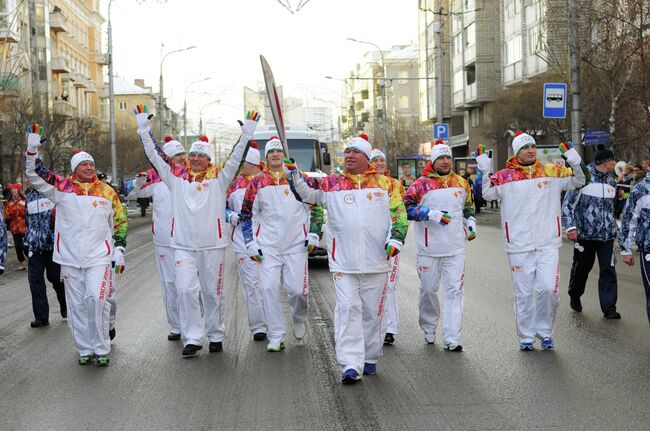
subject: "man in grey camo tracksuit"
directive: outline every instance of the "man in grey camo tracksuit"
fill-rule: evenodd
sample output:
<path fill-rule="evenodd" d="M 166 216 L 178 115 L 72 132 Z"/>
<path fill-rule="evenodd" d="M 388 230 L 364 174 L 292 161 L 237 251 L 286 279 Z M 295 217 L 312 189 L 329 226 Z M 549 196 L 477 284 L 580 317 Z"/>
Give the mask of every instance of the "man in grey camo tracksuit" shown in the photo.
<path fill-rule="evenodd" d="M 613 248 L 617 230 L 614 214 L 616 187 L 615 179 L 610 175 L 616 162 L 612 151 L 600 146 L 593 163 L 588 166 L 591 176 L 591 183 L 580 189 L 569 191 L 564 198 L 562 209 L 562 220 L 569 239 L 575 242 L 573 260 L 568 291 L 571 309 L 578 312 L 582 311 L 581 297 L 584 293 L 587 280 L 597 255 L 599 264 L 599 275 L 598 286 L 600 306 L 605 318 L 620 319 L 621 315 L 616 311 L 617 293 L 617 279 L 615 267 L 616 262 Z"/>

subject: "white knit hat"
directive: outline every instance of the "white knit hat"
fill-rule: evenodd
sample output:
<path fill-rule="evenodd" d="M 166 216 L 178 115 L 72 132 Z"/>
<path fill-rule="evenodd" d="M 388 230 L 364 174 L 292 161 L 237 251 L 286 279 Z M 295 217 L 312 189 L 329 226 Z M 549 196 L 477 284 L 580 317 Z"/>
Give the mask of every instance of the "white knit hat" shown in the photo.
<path fill-rule="evenodd" d="M 269 151 L 273 150 L 277 150 L 284 151 L 284 149 L 280 140 L 278 136 L 272 136 L 269 140 L 265 145 L 265 158 L 266 158 Z"/>
<path fill-rule="evenodd" d="M 359 136 L 352 139 L 345 149 L 346 150 L 351 149 L 355 149 L 365 154 L 368 159 L 371 159 L 372 146 L 368 141 L 368 137 L 364 134 L 360 134 Z"/>
<path fill-rule="evenodd" d="M 378 157 L 382 158 L 382 159 L 386 160 L 386 157 L 382 150 L 377 149 L 373 149 L 370 154 L 370 156 L 369 158 L 371 161 Z"/>
<path fill-rule="evenodd" d="M 443 143 L 437 143 L 439 141 L 435 141 L 437 142 L 431 147 L 431 157 L 430 155 L 431 162 L 435 162 L 438 158 L 443 157 L 447 157 L 452 158 L 452 152 L 451 148 L 447 145 Z M 443 140 L 438 140 L 441 142 Z"/>
<path fill-rule="evenodd" d="M 169 136 L 165 136 L 164 141 L 165 143 L 163 147 L 163 150 L 168 157 L 173 157 L 180 154 L 185 153 L 185 149 L 181 143 L 173 139 L 173 137 L 168 135 Z"/>
<path fill-rule="evenodd" d="M 521 149 L 526 146 L 531 145 L 536 145 L 535 139 L 530 135 L 521 131 L 515 133 L 515 137 L 512 142 L 512 146 L 515 157 Z"/>
<path fill-rule="evenodd" d="M 89 161 L 90 162 L 95 163 L 93 157 L 88 153 L 84 151 L 80 151 L 75 152 L 75 153 L 71 159 L 71 169 L 73 173 L 77 167 L 80 163 Z"/>
<path fill-rule="evenodd" d="M 258 149 L 258 145 L 256 141 L 252 141 L 248 150 L 245 161 L 250 164 L 254 165 L 259 166 L 261 159 L 261 155 Z"/>
<path fill-rule="evenodd" d="M 202 135 L 200 136 L 198 141 L 194 142 L 191 146 L 189 153 L 201 154 L 206 156 L 210 159 L 210 148 L 208 143 L 209 141 L 207 137 Z"/>

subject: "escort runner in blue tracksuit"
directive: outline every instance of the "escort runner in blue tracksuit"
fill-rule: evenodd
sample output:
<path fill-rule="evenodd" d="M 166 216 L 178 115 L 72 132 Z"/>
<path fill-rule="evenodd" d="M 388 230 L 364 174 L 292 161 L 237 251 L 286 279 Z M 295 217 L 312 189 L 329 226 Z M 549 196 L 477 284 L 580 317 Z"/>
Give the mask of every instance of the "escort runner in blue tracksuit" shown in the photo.
<path fill-rule="evenodd" d="M 617 232 L 617 228 L 614 212 L 615 206 L 616 184 L 614 178 L 610 175 L 616 162 L 613 152 L 603 147 L 595 155 L 594 162 L 588 166 L 592 179 L 591 183 L 580 189 L 567 192 L 562 207 L 562 219 L 568 238 L 574 242 L 573 259 L 568 291 L 571 308 L 577 312 L 583 311 L 580 298 L 584 293 L 587 280 L 597 255 L 599 264 L 599 277 L 598 286 L 600 305 L 605 318 L 620 319 L 621 315 L 616 311 L 617 293 L 617 279 L 615 267 L 614 242 Z"/>

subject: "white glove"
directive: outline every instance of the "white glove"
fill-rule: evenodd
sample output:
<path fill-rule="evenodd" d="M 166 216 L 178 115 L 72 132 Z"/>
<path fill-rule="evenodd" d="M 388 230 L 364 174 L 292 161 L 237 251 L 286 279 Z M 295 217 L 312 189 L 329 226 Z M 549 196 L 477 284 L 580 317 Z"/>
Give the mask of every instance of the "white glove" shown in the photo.
<path fill-rule="evenodd" d="M 257 242 L 253 240 L 253 241 L 249 243 L 246 245 L 249 257 L 254 261 L 258 263 L 261 263 L 264 259 L 263 253 Z"/>
<path fill-rule="evenodd" d="M 229 217 L 229 223 L 234 226 L 238 224 L 239 224 L 240 220 L 239 212 L 238 214 L 236 211 L 232 211 Z"/>
<path fill-rule="evenodd" d="M 299 173 L 298 172 L 298 168 L 296 162 L 293 160 L 295 159 L 285 158 L 283 162 L 283 166 L 282 166 L 284 174 L 287 179 L 291 179 L 293 174 Z"/>
<path fill-rule="evenodd" d="M 468 221 L 466 222 L 467 228 L 467 240 L 470 241 L 474 240 L 476 237 L 477 231 L 477 227 L 476 220 L 473 216 L 466 220 Z"/>
<path fill-rule="evenodd" d="M 31 124 L 27 126 L 27 134 L 28 132 L 27 141 L 27 152 L 32 153 L 37 153 L 40 146 L 46 139 L 41 136 L 44 131 L 44 127 L 38 124 Z"/>
<path fill-rule="evenodd" d="M 148 113 L 147 105 L 138 105 L 133 110 L 135 115 L 137 126 L 137 131 L 140 135 L 140 133 L 148 132 L 150 129 L 150 119 L 153 118 L 153 114 Z"/>
<path fill-rule="evenodd" d="M 126 268 L 125 263 L 125 259 L 124 257 L 125 251 L 124 247 L 119 246 L 115 247 L 112 259 L 112 263 L 116 274 L 122 274 Z"/>
<path fill-rule="evenodd" d="M 573 145 L 569 140 L 568 142 L 564 142 L 560 144 L 560 151 L 567 161 L 569 165 L 574 166 L 579 166 L 582 160 L 580 156 L 573 146 Z"/>
<path fill-rule="evenodd" d="M 308 252 L 310 253 L 314 251 L 318 248 L 320 240 L 319 236 L 315 233 L 308 233 L 307 238 L 305 241 L 305 246 Z"/>
<path fill-rule="evenodd" d="M 435 222 L 436 222 L 444 226 L 448 225 L 451 221 L 451 216 L 445 211 L 434 210 L 430 210 L 429 213 L 429 220 Z"/>
<path fill-rule="evenodd" d="M 385 245 L 385 251 L 387 256 L 387 260 L 395 256 L 400 253 L 403 246 L 403 244 L 399 241 L 392 239 L 390 239 Z"/>
<path fill-rule="evenodd" d="M 490 171 L 492 167 L 492 161 L 487 152 L 484 145 L 480 144 L 476 151 L 474 152 L 474 156 L 476 160 L 478 167 L 480 171 L 485 172 Z"/>
<path fill-rule="evenodd" d="M 246 138 L 247 141 L 252 140 L 254 133 L 261 116 L 260 114 L 254 111 L 250 111 L 246 113 L 246 119 L 241 126 L 242 137 Z"/>

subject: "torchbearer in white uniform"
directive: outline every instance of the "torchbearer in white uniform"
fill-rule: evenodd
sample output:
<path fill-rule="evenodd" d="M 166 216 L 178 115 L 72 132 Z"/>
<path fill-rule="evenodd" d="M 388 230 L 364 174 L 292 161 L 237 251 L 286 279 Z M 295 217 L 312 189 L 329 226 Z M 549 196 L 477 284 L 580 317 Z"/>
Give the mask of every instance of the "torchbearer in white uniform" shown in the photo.
<path fill-rule="evenodd" d="M 116 273 L 122 273 L 126 267 L 124 259 L 127 230 L 127 216 L 117 195 L 113 188 L 97 179 L 94 161 L 91 155 L 82 151 L 75 153 L 71 160 L 72 177 L 66 179 L 50 171 L 41 164 L 37 164 L 38 149 L 43 141 L 41 127 L 37 124 L 28 126 L 28 142 L 26 154 L 26 174 L 33 187 L 53 202 L 57 208 L 53 260 L 61 265 L 61 273 L 65 286 L 68 320 L 79 355 L 79 365 L 87 365 L 94 357 L 100 367 L 109 365 L 110 339 L 109 335 L 111 306 L 108 300 L 113 295 L 113 266 Z"/>
<path fill-rule="evenodd" d="M 223 170 L 211 163 L 209 141 L 203 136 L 190 147 L 188 166 L 175 164 L 156 143 L 150 128 L 150 117 L 145 106 L 139 105 L 135 111 L 138 130 L 146 156 L 170 190 L 172 206 L 171 246 L 174 250 L 176 275 L 175 280 L 178 294 L 179 318 L 184 357 L 192 356 L 203 347 L 204 337 L 208 338 L 210 352 L 222 352 L 225 333 L 224 308 L 224 253 L 229 240 L 225 230 L 226 191 L 237 173 L 249 140 L 251 140 L 260 115 L 250 111 L 241 128 L 242 134 Z M 201 316 L 200 297 L 204 304 L 205 335 Z"/>
<path fill-rule="evenodd" d="M 285 170 L 291 177 L 297 193 L 305 203 L 324 205 L 328 212 L 327 230 L 329 267 L 332 273 L 336 292 L 336 304 L 334 320 L 337 361 L 342 372 L 342 384 L 352 384 L 361 379 L 361 374 L 372 375 L 377 373 L 376 363 L 382 355 L 383 338 L 381 331 L 381 322 L 384 309 L 390 258 L 398 254 L 403 246 L 408 226 L 405 209 L 398 190 L 386 176 L 378 174 L 370 164 L 371 146 L 365 139 L 358 137 L 352 139 L 345 150 L 345 169 L 341 174 L 335 173 L 318 180 L 301 177 L 294 162 L 285 158 Z"/>
<path fill-rule="evenodd" d="M 440 319 L 440 305 L 437 293 L 442 281 L 445 302 L 442 323 L 442 338 L 445 349 L 456 352 L 463 351 L 460 339 L 464 298 L 464 269 L 466 242 L 475 239 L 477 231 L 471 190 L 467 180 L 452 171 L 452 152 L 450 147 L 444 144 L 437 144 L 431 148 L 431 161 L 427 163 L 420 177 L 409 187 L 404 198 L 408 219 L 415 221 L 417 248 L 417 269 L 420 282 L 419 321 L 427 344 L 434 344 L 436 328 Z"/>
<path fill-rule="evenodd" d="M 241 218 L 240 213 L 246 190 L 254 176 L 261 172 L 261 157 L 256 141 L 252 141 L 250 145 L 243 165 L 239 174 L 232 183 L 227 192 L 226 220 L 232 225 L 231 232 L 231 244 L 237 262 L 239 278 L 247 307 L 249 327 L 255 341 L 262 341 L 266 339 L 267 329 L 264 318 L 264 314 L 259 285 L 259 265 L 249 257 L 241 227 Z M 253 230 L 257 230 L 258 224 L 253 220 Z"/>
<path fill-rule="evenodd" d="M 166 338 L 171 341 L 181 340 L 181 334 L 178 309 L 178 298 L 175 280 L 175 267 L 174 250 L 171 246 L 172 210 L 171 195 L 169 189 L 161 179 L 156 170 L 152 168 L 146 172 L 146 182 L 140 185 L 138 189 L 130 193 L 136 193 L 138 198 L 153 198 L 152 234 L 156 252 L 156 261 L 166 313 L 168 323 L 170 327 L 170 331 Z M 175 164 L 184 165 L 186 160 L 185 147 L 171 136 L 166 136 L 163 151 Z"/>
<path fill-rule="evenodd" d="M 515 301 L 516 324 L 520 350 L 533 350 L 536 338 L 540 338 L 542 350 L 554 349 L 555 345 L 552 337 L 555 315 L 559 299 L 559 249 L 562 243 L 561 208 L 561 193 L 583 186 L 586 182 L 585 167 L 579 155 L 570 142 L 560 144 L 561 153 L 571 167 L 567 168 L 561 164 L 546 164 L 537 160 L 536 143 L 533 137 L 519 131 L 512 142 L 513 154 L 506 162 L 506 168 L 491 175 L 491 161 L 482 144 L 478 147 L 476 159 L 483 176 L 483 198 L 489 200 L 501 199 L 501 217 L 504 244 L 508 257 L 512 276 Z"/>

